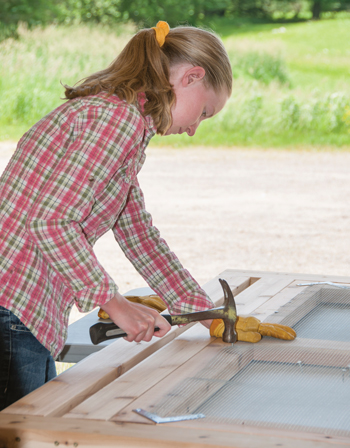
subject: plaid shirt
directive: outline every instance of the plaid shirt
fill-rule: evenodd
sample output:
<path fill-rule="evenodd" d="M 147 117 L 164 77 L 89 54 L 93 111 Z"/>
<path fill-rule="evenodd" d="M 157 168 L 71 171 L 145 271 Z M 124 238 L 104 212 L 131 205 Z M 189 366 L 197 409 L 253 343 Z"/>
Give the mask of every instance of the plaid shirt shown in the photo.
<path fill-rule="evenodd" d="M 98 261 L 92 248 L 97 239 L 110 229 L 127 257 L 147 282 L 159 295 L 173 313 L 191 312 L 212 307 L 212 302 L 171 251 L 154 226 L 150 215 L 145 209 L 143 195 L 136 177 L 145 160 L 145 149 L 155 131 L 151 117 L 142 117 L 142 100 L 139 108 L 128 104 L 113 95 L 109 97 L 102 93 L 97 95 L 70 100 L 43 118 L 24 135 L 0 180 L 0 305 L 12 311 L 32 332 L 55 358 L 63 348 L 67 333 L 69 313 L 75 301 L 80 311 L 87 312 L 109 301 L 119 289 Z"/>

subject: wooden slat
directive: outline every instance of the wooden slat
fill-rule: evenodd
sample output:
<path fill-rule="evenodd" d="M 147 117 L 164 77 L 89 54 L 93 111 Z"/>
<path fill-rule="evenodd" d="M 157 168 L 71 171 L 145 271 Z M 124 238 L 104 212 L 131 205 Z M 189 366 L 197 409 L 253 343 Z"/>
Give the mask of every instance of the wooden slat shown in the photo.
<path fill-rule="evenodd" d="M 222 352 L 226 345 L 219 339 L 213 341 L 190 359 L 185 353 L 191 346 L 184 347 L 184 353 L 183 357 L 189 360 L 185 363 L 173 363 L 171 373 L 167 375 L 160 381 L 154 383 L 154 387 L 147 390 L 143 385 L 144 393 L 140 393 L 139 383 L 143 375 L 144 365 L 147 373 L 147 361 L 114 382 L 113 395 L 117 401 L 125 393 L 129 402 L 123 409 L 122 405 L 127 401 L 122 402 L 115 407 L 116 415 L 110 419 L 114 421 L 151 423 L 131 411 L 136 408 L 150 409 L 160 402 L 165 402 L 168 395 L 174 403 L 174 415 L 180 415 L 194 412 L 193 406 L 198 407 L 223 386 L 221 381 L 226 381 L 241 370 L 251 361 L 265 361 L 295 363 L 324 366 L 344 367 L 350 364 L 350 343 L 335 341 L 322 341 L 306 339 L 297 339 L 293 341 L 264 340 L 258 344 L 252 344 L 244 353 L 232 350 L 232 354 L 223 362 L 219 362 L 213 370 L 209 372 L 201 373 L 201 384 L 193 391 L 186 390 L 187 396 L 173 395 L 177 385 L 182 385 L 190 378 L 198 377 L 198 372 L 207 367 L 216 355 Z M 158 352 L 153 358 L 154 364 L 161 365 L 163 360 L 164 353 Z M 102 418 L 96 412 L 92 418 Z M 90 398 L 90 404 L 93 410 L 93 400 Z M 175 402 L 179 402 L 178 407 Z"/>
<path fill-rule="evenodd" d="M 308 288 L 308 286 L 300 287 L 296 287 L 297 282 L 288 280 L 289 284 L 276 294 L 267 301 L 254 310 L 254 315 L 262 321 L 272 321 L 268 319 L 272 314 L 273 318 L 273 322 L 277 323 L 281 320 L 282 316 L 280 313 L 283 306 L 287 304 L 295 297 L 303 291 Z M 284 313 L 285 318 L 286 313 Z M 287 308 L 284 309 L 287 311 Z M 275 315 L 278 314 L 278 316 Z"/>
<path fill-rule="evenodd" d="M 161 381 L 154 387 L 150 389 L 116 414 L 109 420 L 118 422 L 151 423 L 144 418 L 133 412 L 133 409 L 138 408 L 149 410 L 157 403 L 164 402 L 169 398 L 172 402 L 179 401 L 180 405 L 176 411 L 175 415 L 190 414 L 193 410 L 193 405 L 199 406 L 200 402 L 205 400 L 217 390 L 222 387 L 222 382 L 232 378 L 233 375 L 246 366 L 253 359 L 253 346 L 243 355 L 232 351 L 225 363 L 219 363 L 211 370 L 205 372 L 205 376 L 203 384 L 194 390 L 188 391 L 188 395 L 185 397 L 174 395 L 174 391 L 179 384 L 181 390 L 185 381 L 192 377 L 197 377 L 199 371 L 207 368 L 215 356 L 222 354 L 223 347 L 230 346 L 217 339 L 213 341 L 184 364 L 180 366 L 175 365 L 172 373 Z M 142 373 L 142 366 L 140 365 L 135 369 L 135 373 L 139 378 Z M 157 356 L 155 360 L 160 361 L 161 356 Z M 221 379 L 218 382 L 214 381 L 216 379 Z"/>
<path fill-rule="evenodd" d="M 253 359 L 259 361 L 295 363 L 301 361 L 301 365 L 311 365 L 333 367 L 347 367 L 350 363 L 350 342 L 349 342 L 297 338 L 293 341 L 269 340 L 264 339 L 259 344 L 254 347 Z"/>
<path fill-rule="evenodd" d="M 236 301 L 237 309 L 238 314 L 243 315 L 251 314 L 254 315 L 255 309 L 268 301 L 272 297 L 276 294 L 283 288 L 289 285 L 292 281 L 294 280 L 288 277 L 282 278 L 274 275 L 270 277 L 262 277 L 251 286 L 240 294 Z"/>
<path fill-rule="evenodd" d="M 122 339 L 83 360 L 70 369 L 51 381 L 7 408 L 5 412 L 13 414 L 52 416 L 57 417 L 67 413 L 72 409 L 107 385 L 140 362 L 173 340 L 195 324 L 190 324 L 183 327 L 173 327 L 167 335 L 160 339 L 154 337 L 151 342 L 129 343 Z M 251 281 L 249 276 L 242 276 L 238 273 L 229 273 L 225 276 L 235 295 L 248 287 Z M 223 291 L 218 281 L 219 275 L 205 285 L 204 288 L 217 305 L 223 301 Z"/>
<path fill-rule="evenodd" d="M 205 422 L 198 420 L 198 428 L 187 427 L 187 422 L 161 425 L 118 424 L 113 422 L 73 419 L 69 420 L 58 418 L 35 416 L 19 416 L 14 419 L 14 415 L 0 414 L 0 446 L 8 448 L 51 448 L 57 446 L 64 446 L 84 448 L 118 447 L 133 448 L 200 448 L 214 448 L 223 447 L 246 448 L 268 448 L 281 446 L 285 448 L 328 448 L 336 446 L 343 447 L 349 446 L 349 439 L 340 437 L 329 437 L 319 434 L 285 431 L 263 428 L 235 426 L 224 426 L 216 425 L 213 429 L 205 427 Z"/>
<path fill-rule="evenodd" d="M 247 448 L 279 446 L 294 448 L 325 447 L 329 445 L 350 446 L 349 438 L 334 437 L 326 438 L 319 434 L 307 434 L 300 431 L 291 431 L 211 424 L 210 429 L 204 420 L 164 425 L 138 424 L 103 420 L 108 419 L 118 420 L 128 419 L 134 407 L 148 407 L 151 402 L 155 403 L 185 377 L 205 367 L 225 344 L 217 339 L 211 342 L 207 329 L 196 323 L 196 327 L 173 328 L 167 336 L 161 339 L 155 339 L 150 343 L 130 344 L 125 341 L 119 341 L 86 359 L 59 377 L 0 413 L 0 447 L 52 447 L 55 441 L 62 445 L 85 447 L 119 446 L 132 447 L 155 447 L 234 446 L 238 448 Z M 311 296 L 289 301 L 293 294 L 291 286 L 293 282 L 329 281 L 350 284 L 350 277 L 230 270 L 226 270 L 203 287 L 217 304 L 221 303 L 223 294 L 217 278 L 225 278 L 234 292 L 239 314 L 257 313 L 261 319 L 272 318 L 281 321 L 288 315 L 306 313 L 316 305 Z M 349 361 L 349 343 L 298 339 L 290 342 L 275 341 L 266 355 L 262 349 L 267 339 L 249 348 L 246 355 L 239 358 L 234 355 L 230 361 L 230 374 L 243 368 L 251 359 L 281 361 L 281 352 L 289 351 L 287 362 L 297 362 L 302 355 L 302 363 L 343 366 Z M 192 392 L 187 399 L 187 407 L 191 408 L 191 399 L 198 393 L 206 399 L 206 392 L 213 393 L 215 375 L 225 375 L 225 369 L 218 369 L 208 381 L 207 387 Z M 280 357 L 272 349 L 281 343 Z M 134 413 L 130 420 L 146 422 Z M 295 287 L 295 296 L 302 290 Z M 166 344 L 167 348 L 159 351 Z M 17 436 L 21 441 L 14 441 Z"/>
<path fill-rule="evenodd" d="M 276 272 L 263 271 L 247 270 L 242 270 L 228 269 L 223 271 L 221 275 L 236 275 L 254 277 L 261 278 L 261 279 L 274 276 L 281 277 L 288 277 L 294 280 L 299 280 L 304 282 L 309 281 L 326 281 L 337 282 L 346 284 L 350 283 L 350 276 L 343 276 L 312 274 L 298 273 Z"/>
<path fill-rule="evenodd" d="M 236 296 L 246 289 L 251 286 L 255 279 L 253 279 L 249 276 L 243 276 L 238 273 L 234 272 L 230 272 L 224 271 L 202 287 L 212 300 L 216 306 L 221 305 L 223 298 L 223 292 L 221 287 L 219 283 L 219 278 L 225 279 L 229 285 L 235 297 Z"/>
<path fill-rule="evenodd" d="M 186 329 L 185 327 L 179 328 L 174 328 L 162 339 L 153 338 L 150 343 L 128 343 L 123 339 L 86 358 L 73 367 L 30 394 L 6 408 L 6 413 L 28 415 L 59 416 L 64 414 L 84 400 L 95 393 L 115 379 L 169 342 Z"/>
<path fill-rule="evenodd" d="M 108 385 L 73 409 L 63 417 L 68 418 L 77 418 L 107 420 L 132 402 L 138 397 L 154 386 L 176 369 L 187 361 L 210 343 L 215 338 L 211 338 L 207 329 L 199 323 L 152 356 L 143 361 L 141 368 L 134 368 L 119 378 Z"/>
<path fill-rule="evenodd" d="M 133 372 L 120 382 L 113 382 L 80 404 L 65 415 L 66 418 L 74 418 L 78 416 L 82 418 L 107 419 L 111 417 L 129 402 L 149 388 L 158 381 L 165 377 L 176 366 L 180 365 L 204 347 L 209 344 L 211 340 L 207 330 L 199 325 L 189 330 L 166 347 L 166 351 L 162 350 L 160 357 L 150 359 L 145 361 L 142 365 L 142 381 L 140 381 L 140 375 L 137 371 Z M 238 277 L 235 275 L 228 275 L 224 277 L 228 282 L 233 292 L 236 296 L 251 284 L 251 277 Z M 206 286 L 206 290 L 216 305 L 222 302 L 222 291 L 218 281 L 219 276 Z M 130 384 L 134 385 L 131 391 L 128 389 Z M 163 368 L 156 367 L 162 364 Z M 165 367 L 169 361 L 170 365 Z M 161 359 L 161 361 L 156 361 L 156 359 Z M 134 388 L 137 384 L 137 390 Z M 176 354 L 179 355 L 177 360 Z M 191 342 L 190 346 L 187 342 Z"/>

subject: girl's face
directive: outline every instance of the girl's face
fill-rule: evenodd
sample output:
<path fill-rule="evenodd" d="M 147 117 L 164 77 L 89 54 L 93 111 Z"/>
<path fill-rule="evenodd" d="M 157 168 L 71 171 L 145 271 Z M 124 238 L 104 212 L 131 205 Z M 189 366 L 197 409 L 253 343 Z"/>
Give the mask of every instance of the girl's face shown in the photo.
<path fill-rule="evenodd" d="M 226 92 L 217 93 L 211 88 L 207 88 L 203 82 L 205 71 L 202 67 L 194 67 L 188 64 L 178 65 L 172 68 L 170 74 L 170 82 L 173 86 L 176 98 L 176 102 L 172 109 L 172 115 L 173 121 L 172 125 L 164 135 L 181 134 L 185 132 L 190 136 L 194 135 L 200 123 L 204 120 L 213 116 L 222 110 L 228 98 Z"/>

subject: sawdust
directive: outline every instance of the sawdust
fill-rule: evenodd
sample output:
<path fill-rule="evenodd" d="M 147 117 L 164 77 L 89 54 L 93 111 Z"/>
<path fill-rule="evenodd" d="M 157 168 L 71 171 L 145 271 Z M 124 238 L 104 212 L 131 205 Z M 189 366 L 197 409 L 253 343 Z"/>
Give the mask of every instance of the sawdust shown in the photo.
<path fill-rule="evenodd" d="M 350 152 L 262 150 L 236 148 L 220 149 L 199 148 L 183 149 L 159 148 L 148 148 L 146 163 L 139 177 L 145 195 L 147 207 L 162 235 L 185 266 L 202 285 L 226 268 L 333 275 L 349 275 L 350 253 L 349 235 L 350 223 L 349 203 L 350 191 Z M 119 286 L 121 292 L 147 285 L 125 257 L 110 232 L 99 240 L 95 247 L 97 257 Z M 0 143 L 0 172 L 4 169 L 15 147 L 14 143 Z M 71 320 L 77 320 L 79 313 L 74 309 Z"/>

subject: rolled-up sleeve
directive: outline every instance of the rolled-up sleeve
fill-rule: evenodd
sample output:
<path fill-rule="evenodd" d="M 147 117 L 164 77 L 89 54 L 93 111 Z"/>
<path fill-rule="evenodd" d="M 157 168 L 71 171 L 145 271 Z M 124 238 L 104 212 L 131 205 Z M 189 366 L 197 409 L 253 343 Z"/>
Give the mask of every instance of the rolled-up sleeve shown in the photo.
<path fill-rule="evenodd" d="M 182 265 L 176 256 L 170 249 L 165 241 L 160 236 L 160 232 L 152 223 L 152 216 L 146 211 L 143 194 L 137 180 L 130 190 L 126 206 L 113 228 L 114 235 L 126 256 L 149 285 L 163 300 L 167 305 L 171 313 L 178 314 L 198 311 L 210 308 L 214 306 L 211 300 L 186 269 Z"/>

